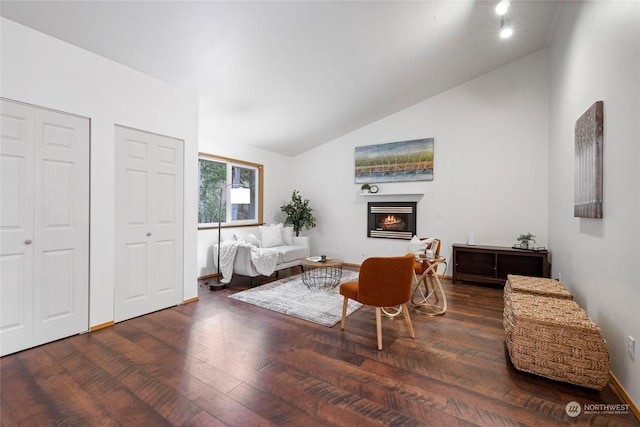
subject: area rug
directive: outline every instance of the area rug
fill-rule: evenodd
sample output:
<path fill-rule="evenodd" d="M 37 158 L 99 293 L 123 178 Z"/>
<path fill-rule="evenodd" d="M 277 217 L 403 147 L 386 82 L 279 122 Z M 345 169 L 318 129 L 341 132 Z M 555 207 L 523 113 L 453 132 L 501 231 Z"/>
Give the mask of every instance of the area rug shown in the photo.
<path fill-rule="evenodd" d="M 230 295 L 230 298 L 242 301 L 267 309 L 329 327 L 333 326 L 340 322 L 342 314 L 343 296 L 339 294 L 339 286 L 331 290 L 325 291 L 310 290 L 302 281 L 301 275 L 296 275 Z M 342 274 L 341 283 L 357 279 L 358 272 L 345 270 Z M 349 299 L 347 310 L 348 316 L 363 305 L 359 303 Z"/>

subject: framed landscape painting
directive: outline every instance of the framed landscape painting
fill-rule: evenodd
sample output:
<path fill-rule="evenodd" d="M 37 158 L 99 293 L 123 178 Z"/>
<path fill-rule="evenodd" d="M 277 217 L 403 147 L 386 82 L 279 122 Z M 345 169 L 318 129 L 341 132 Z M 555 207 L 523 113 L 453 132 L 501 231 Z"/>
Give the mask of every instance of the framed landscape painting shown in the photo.
<path fill-rule="evenodd" d="M 434 137 L 414 140 L 355 147 L 355 183 L 401 182 L 412 181 L 433 181 L 433 175 Z"/>

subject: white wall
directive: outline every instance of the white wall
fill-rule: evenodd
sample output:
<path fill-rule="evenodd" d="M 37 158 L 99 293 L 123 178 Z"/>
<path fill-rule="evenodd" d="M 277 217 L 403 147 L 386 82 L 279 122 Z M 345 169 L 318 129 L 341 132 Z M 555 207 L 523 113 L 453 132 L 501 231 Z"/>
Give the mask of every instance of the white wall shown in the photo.
<path fill-rule="evenodd" d="M 640 371 L 637 359 L 634 363 L 627 355 L 627 335 L 636 337 L 636 359 L 640 357 L 640 177 L 638 170 L 640 124 L 640 2 L 564 2 L 550 49 L 550 135 L 549 239 L 553 255 L 552 275 L 562 274 L 562 280 L 575 295 L 575 299 L 601 328 L 608 345 L 613 372 L 637 404 L 640 400 Z M 574 183 L 574 128 L 576 120 L 597 100 L 604 101 L 604 219 L 582 219 L 573 217 Z"/>
<path fill-rule="evenodd" d="M 283 222 L 284 217 L 279 207 L 288 201 L 293 190 L 297 188 L 296 183 L 291 178 L 291 166 L 292 158 L 239 143 L 235 141 L 223 141 L 217 140 L 213 131 L 216 125 L 214 114 L 209 113 L 207 98 L 201 97 L 200 102 L 200 127 L 199 131 L 200 147 L 200 152 L 264 165 L 264 223 L 271 223 Z M 213 258 L 213 245 L 217 244 L 218 232 L 216 227 L 215 229 L 198 230 L 198 276 L 200 277 L 216 273 L 216 267 Z"/>
<path fill-rule="evenodd" d="M 0 93 L 3 97 L 44 107 L 89 117 L 91 121 L 90 294 L 90 327 L 114 320 L 114 125 L 119 124 L 185 140 L 184 245 L 184 300 L 197 296 L 196 254 L 197 202 L 198 99 L 195 94 L 168 84 L 3 18 L 1 22 L 1 82 Z"/>
<path fill-rule="evenodd" d="M 366 237 L 366 207 L 371 198 L 358 196 L 360 189 L 354 182 L 354 147 L 359 146 L 429 137 L 435 137 L 434 180 L 408 183 L 380 183 L 380 193 L 420 193 L 419 197 L 382 197 L 375 200 L 418 200 L 418 235 L 423 236 L 437 236 L 443 240 L 442 254 L 450 259 L 452 243 L 466 243 L 468 232 L 476 233 L 476 244 L 512 246 L 519 234 L 529 232 L 536 235 L 538 245 L 547 246 L 548 181 L 547 68 L 546 52 L 539 51 L 395 114 L 298 156 L 294 160 L 294 176 L 304 197 L 309 198 L 317 213 L 318 227 L 312 233 L 312 252 L 339 257 L 350 263 L 359 263 L 368 256 L 403 254 L 407 247 L 407 240 L 372 239 Z"/>

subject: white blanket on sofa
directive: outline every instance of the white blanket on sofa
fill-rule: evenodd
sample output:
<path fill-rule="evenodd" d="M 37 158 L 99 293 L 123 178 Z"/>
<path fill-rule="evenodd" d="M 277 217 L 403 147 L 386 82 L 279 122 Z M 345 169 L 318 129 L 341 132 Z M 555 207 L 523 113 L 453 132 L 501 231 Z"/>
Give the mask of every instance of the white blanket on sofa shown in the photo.
<path fill-rule="evenodd" d="M 277 261 L 278 256 L 278 252 L 276 249 L 268 248 L 259 248 L 251 245 L 251 261 L 254 267 L 259 274 L 266 276 L 270 276 L 274 272 Z"/>
<path fill-rule="evenodd" d="M 219 269 L 222 276 L 221 282 L 226 284 L 230 282 L 232 277 L 233 271 L 233 266 L 237 249 L 242 242 L 229 240 L 230 241 L 221 241 L 219 248 L 219 258 L 220 264 Z"/>
<path fill-rule="evenodd" d="M 251 263 L 259 274 L 269 276 L 275 271 L 278 255 L 277 249 L 267 248 L 259 248 L 241 241 L 230 240 L 221 242 L 220 249 L 220 271 L 222 275 L 221 282 L 226 284 L 230 282 L 233 274 L 233 267 L 238 247 L 250 247 L 251 251 Z"/>

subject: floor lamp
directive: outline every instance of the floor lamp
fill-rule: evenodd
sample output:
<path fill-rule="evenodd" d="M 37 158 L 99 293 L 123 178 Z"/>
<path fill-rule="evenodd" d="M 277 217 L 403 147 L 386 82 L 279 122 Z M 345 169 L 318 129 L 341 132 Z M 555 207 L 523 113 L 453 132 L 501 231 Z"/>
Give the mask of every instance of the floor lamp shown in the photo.
<path fill-rule="evenodd" d="M 223 192 L 229 189 L 229 204 L 250 204 L 251 200 L 251 196 L 250 189 L 242 186 L 241 184 L 235 184 L 231 183 L 221 187 L 220 189 L 219 206 L 218 217 L 219 215 L 218 234 L 217 259 L 217 268 L 216 285 L 210 285 L 210 290 L 221 290 L 226 288 L 226 284 L 220 283 L 220 263 L 221 241 L 222 200 Z"/>

